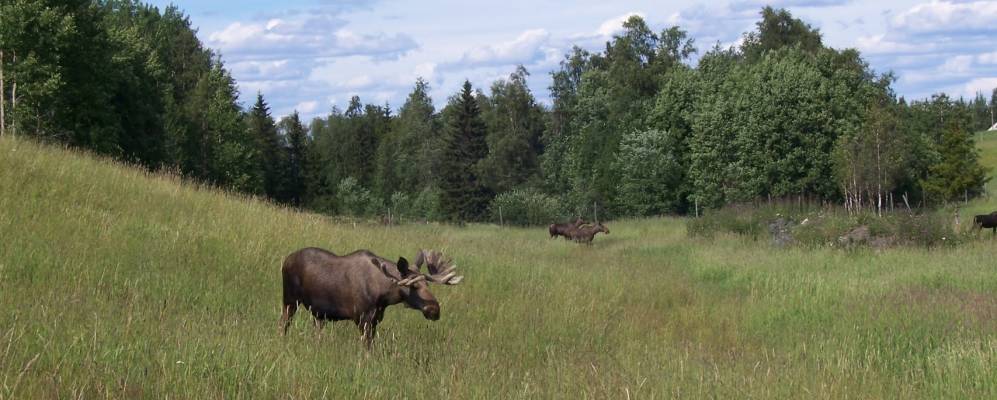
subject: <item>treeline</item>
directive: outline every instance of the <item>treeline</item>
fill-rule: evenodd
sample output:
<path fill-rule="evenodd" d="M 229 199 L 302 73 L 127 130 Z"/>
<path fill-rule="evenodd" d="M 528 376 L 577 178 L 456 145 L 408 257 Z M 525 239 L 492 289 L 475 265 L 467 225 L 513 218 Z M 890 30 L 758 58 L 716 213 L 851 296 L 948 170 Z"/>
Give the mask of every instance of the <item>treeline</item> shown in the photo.
<path fill-rule="evenodd" d="M 437 111 L 426 82 L 420 79 L 397 112 L 388 105 L 365 104 L 358 98 L 305 126 L 296 113 L 275 122 L 262 93 L 248 111 L 239 106 L 234 82 L 218 57 L 199 42 L 188 18 L 173 6 L 164 11 L 133 1 L 64 1 L 16 0 L 0 7 L 0 130 L 51 139 L 157 168 L 173 168 L 192 178 L 325 213 L 434 220 L 539 223 L 572 215 L 608 217 L 690 213 L 731 203 L 790 197 L 842 202 L 853 208 L 877 208 L 903 201 L 916 207 L 967 199 L 981 194 L 987 174 L 978 162 L 971 135 L 990 126 L 997 90 L 989 100 L 980 95 L 969 102 L 939 94 L 927 100 L 908 102 L 891 91 L 892 75 L 876 75 L 856 50 L 836 50 L 823 45 L 820 32 L 782 10 L 763 8 L 756 31 L 746 33 L 741 46 L 711 49 L 692 66 L 693 42 L 679 26 L 654 33 L 640 17 L 631 17 L 600 53 L 574 48 L 553 74 L 550 107 L 538 104 L 526 83 L 530 73 L 521 67 L 483 91 L 467 82 Z"/>
<path fill-rule="evenodd" d="M 4 134 L 22 134 L 58 141 L 154 168 L 175 168 L 192 178 L 251 193 L 268 193 L 262 170 L 268 165 L 260 144 L 268 140 L 252 130 L 253 119 L 238 105 L 235 83 L 217 55 L 202 45 L 186 16 L 173 5 L 160 12 L 157 8 L 131 1 L 49 0 L 17 0 L 0 2 L 0 103 L 3 110 L 0 126 Z"/>

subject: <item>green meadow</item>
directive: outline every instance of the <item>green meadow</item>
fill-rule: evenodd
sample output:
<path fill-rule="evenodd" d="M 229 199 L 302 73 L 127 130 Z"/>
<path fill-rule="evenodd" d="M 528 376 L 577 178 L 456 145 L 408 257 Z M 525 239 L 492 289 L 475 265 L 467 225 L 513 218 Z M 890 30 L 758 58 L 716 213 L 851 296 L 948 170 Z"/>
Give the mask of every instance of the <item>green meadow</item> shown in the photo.
<path fill-rule="evenodd" d="M 730 234 L 710 239 L 690 238 L 683 218 L 609 221 L 610 235 L 599 235 L 591 247 L 548 238 L 545 228 L 520 229 L 486 225 L 460 227 L 432 224 L 389 226 L 339 220 L 280 207 L 55 147 L 4 137 L 0 149 L 0 399 L 51 398 L 703 398 L 997 398 L 997 241 L 985 236 L 956 247 L 848 251 L 826 248 L 777 248 Z M 440 249 L 455 259 L 466 278 L 459 286 L 432 288 L 442 305 L 442 318 L 435 323 L 399 305 L 388 309 L 373 350 L 365 352 L 355 326 L 340 321 L 317 332 L 306 313 L 299 313 L 287 337 L 279 337 L 281 259 L 293 250 L 313 245 L 342 253 L 365 247 L 387 258 L 414 257 L 419 248 Z M 986 165 L 997 166 L 997 140 L 982 135 L 978 139 Z M 996 208 L 997 202 L 986 197 L 965 207 L 964 214 Z"/>

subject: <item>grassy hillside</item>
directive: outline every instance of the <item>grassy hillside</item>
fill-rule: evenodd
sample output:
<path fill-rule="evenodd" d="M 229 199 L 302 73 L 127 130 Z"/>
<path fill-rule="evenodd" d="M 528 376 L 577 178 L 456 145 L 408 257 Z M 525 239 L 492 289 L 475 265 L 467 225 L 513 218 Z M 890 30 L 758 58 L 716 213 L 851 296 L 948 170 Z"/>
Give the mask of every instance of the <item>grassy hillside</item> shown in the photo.
<path fill-rule="evenodd" d="M 104 161 L 23 141 L 2 139 L 0 147 L 0 311 L 0 399 L 85 397 L 292 398 L 712 398 L 996 398 L 997 386 L 997 242 L 979 241 L 954 249 L 896 249 L 883 252 L 791 249 L 779 250 L 729 235 L 711 241 L 687 238 L 682 219 L 658 219 L 610 222 L 611 233 L 587 248 L 548 238 L 544 229 L 418 225 L 395 227 L 345 224 L 178 182 L 176 178 L 150 175 Z M 279 260 L 303 246 L 318 246 L 341 252 L 366 247 L 386 257 L 413 256 L 418 248 L 443 249 L 458 261 L 467 279 L 459 286 L 433 288 L 442 305 L 442 319 L 434 323 L 398 306 L 389 309 L 372 353 L 364 352 L 355 326 L 337 322 L 318 335 L 303 312 L 285 339 L 277 334 L 280 305 Z"/>

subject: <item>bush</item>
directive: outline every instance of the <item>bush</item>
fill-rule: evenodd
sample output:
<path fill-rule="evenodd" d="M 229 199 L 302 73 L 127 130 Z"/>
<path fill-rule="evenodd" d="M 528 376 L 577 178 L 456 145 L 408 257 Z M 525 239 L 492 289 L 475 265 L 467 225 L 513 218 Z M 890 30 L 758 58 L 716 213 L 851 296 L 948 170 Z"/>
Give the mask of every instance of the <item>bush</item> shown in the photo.
<path fill-rule="evenodd" d="M 536 191 L 516 189 L 496 196 L 491 203 L 490 210 L 494 221 L 512 225 L 529 226 L 546 225 L 566 218 L 568 214 L 563 205 L 557 198 Z"/>
<path fill-rule="evenodd" d="M 768 224 L 779 218 L 783 218 L 792 221 L 798 221 L 802 219 L 798 216 L 804 212 L 798 210 L 791 210 L 787 207 L 773 206 L 732 205 L 719 209 L 706 211 L 702 217 L 689 219 L 687 226 L 687 230 L 690 235 L 711 238 L 716 232 L 728 232 L 748 236 L 754 239 L 766 236 L 768 232 Z"/>
<path fill-rule="evenodd" d="M 954 231 L 948 213 L 944 211 L 930 212 L 922 214 L 909 214 L 905 212 L 889 213 L 879 216 L 872 212 L 849 214 L 840 208 L 788 207 L 776 205 L 754 206 L 737 205 L 707 212 L 703 217 L 690 219 L 687 224 L 688 233 L 693 236 L 711 237 L 718 232 L 729 232 L 747 236 L 755 240 L 771 238 L 773 234 L 769 228 L 777 221 L 788 229 L 792 244 L 806 246 L 842 246 L 867 245 L 875 247 L 885 247 L 901 245 L 929 247 L 958 244 L 966 238 Z M 859 228 L 868 229 L 868 240 L 857 243 L 844 239 Z"/>
<path fill-rule="evenodd" d="M 335 198 L 337 211 L 341 214 L 351 216 L 369 216 L 377 214 L 385 210 L 383 201 L 379 198 L 371 194 L 371 192 L 360 184 L 356 178 L 349 177 L 342 180 L 337 187 L 337 190 Z"/>
<path fill-rule="evenodd" d="M 413 202 L 408 194 L 403 192 L 394 192 L 390 198 L 389 204 L 392 216 L 393 219 L 398 220 L 408 218 L 412 216 Z"/>
<path fill-rule="evenodd" d="M 435 187 L 430 186 L 423 189 L 412 203 L 410 211 L 412 217 L 422 219 L 427 221 L 434 220 L 439 220 L 444 219 L 440 210 L 440 200 L 442 193 L 440 189 Z"/>

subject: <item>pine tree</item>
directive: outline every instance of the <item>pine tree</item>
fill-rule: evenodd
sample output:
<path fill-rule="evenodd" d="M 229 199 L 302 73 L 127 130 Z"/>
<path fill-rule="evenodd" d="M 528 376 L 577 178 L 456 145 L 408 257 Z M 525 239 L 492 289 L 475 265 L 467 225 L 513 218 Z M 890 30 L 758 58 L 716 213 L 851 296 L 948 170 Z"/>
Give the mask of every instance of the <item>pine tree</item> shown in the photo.
<path fill-rule="evenodd" d="M 479 161 L 487 157 L 486 128 L 480 109 L 469 81 L 465 81 L 462 91 L 451 99 L 448 109 L 448 133 L 443 158 L 440 184 L 443 194 L 441 207 L 450 220 L 459 222 L 479 220 L 485 216 L 491 195 L 479 178 L 478 167 Z"/>

